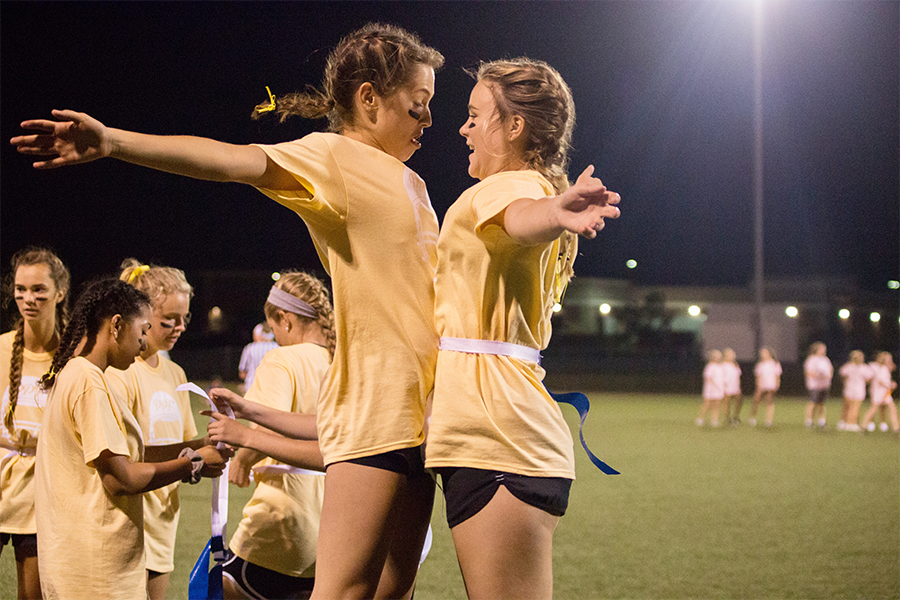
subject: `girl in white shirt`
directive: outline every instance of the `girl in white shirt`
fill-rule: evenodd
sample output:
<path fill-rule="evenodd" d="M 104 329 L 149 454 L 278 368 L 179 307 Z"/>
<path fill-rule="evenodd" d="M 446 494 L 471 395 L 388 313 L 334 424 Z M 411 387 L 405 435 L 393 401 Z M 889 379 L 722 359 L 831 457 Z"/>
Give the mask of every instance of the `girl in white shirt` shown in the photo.
<path fill-rule="evenodd" d="M 873 370 L 869 365 L 865 364 L 863 351 L 855 350 L 849 354 L 849 361 L 840 368 L 839 373 L 843 381 L 843 403 L 841 420 L 838 424 L 838 429 L 846 431 L 860 431 L 858 420 L 861 405 L 866 396 L 866 383 L 873 377 Z"/>
<path fill-rule="evenodd" d="M 774 419 L 774 395 L 780 387 L 780 379 L 782 372 L 782 367 L 776 359 L 772 350 L 768 348 L 760 348 L 759 359 L 754 370 L 756 386 L 751 414 L 748 423 L 756 426 L 756 417 L 758 406 L 764 398 L 766 402 L 766 426 L 772 427 Z"/>
<path fill-rule="evenodd" d="M 721 402 L 725 395 L 725 374 L 722 363 L 723 353 L 718 350 L 710 350 L 708 354 L 708 362 L 703 371 L 703 387 L 702 392 L 703 402 L 696 422 L 698 426 L 702 426 L 707 412 L 711 412 L 711 423 L 714 428 L 719 426 L 719 414 Z"/>
<path fill-rule="evenodd" d="M 871 406 L 863 418 L 861 425 L 861 429 L 867 429 L 877 411 L 881 408 L 885 408 L 888 412 L 892 429 L 895 433 L 900 431 L 900 425 L 896 408 L 892 393 L 897 386 L 896 382 L 892 380 L 891 374 L 896 367 L 891 352 L 881 352 L 877 355 L 876 362 L 872 363 L 873 371 L 870 383 L 870 396 Z"/>

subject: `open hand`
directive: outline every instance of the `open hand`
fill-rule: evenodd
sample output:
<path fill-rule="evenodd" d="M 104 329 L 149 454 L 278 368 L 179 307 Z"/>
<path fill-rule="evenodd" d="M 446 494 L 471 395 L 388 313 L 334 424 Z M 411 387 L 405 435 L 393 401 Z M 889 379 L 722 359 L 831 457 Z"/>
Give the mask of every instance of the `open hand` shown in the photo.
<path fill-rule="evenodd" d="M 619 194 L 608 190 L 598 178 L 593 177 L 594 168 L 591 164 L 578 178 L 575 184 L 563 192 L 560 196 L 560 204 L 557 218 L 559 225 L 569 231 L 591 239 L 605 226 L 604 218 L 617 218 L 621 215 L 618 205 L 621 199 Z"/>
<path fill-rule="evenodd" d="M 111 155 L 111 145 L 107 128 L 100 122 L 86 114 L 68 110 L 53 110 L 52 115 L 56 120 L 38 119 L 21 122 L 21 128 L 28 130 L 35 130 L 39 133 L 13 137 L 10 141 L 20 153 L 35 156 L 56 157 L 51 159 L 36 161 L 33 166 L 39 169 L 48 169 L 88 162 Z"/>

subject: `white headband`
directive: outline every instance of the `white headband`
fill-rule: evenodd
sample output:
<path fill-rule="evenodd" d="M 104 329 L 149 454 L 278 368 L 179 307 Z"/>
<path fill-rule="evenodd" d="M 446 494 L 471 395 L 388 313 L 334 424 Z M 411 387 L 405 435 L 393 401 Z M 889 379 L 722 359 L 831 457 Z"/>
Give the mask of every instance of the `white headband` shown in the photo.
<path fill-rule="evenodd" d="M 312 319 L 317 319 L 319 315 L 315 308 L 293 295 L 273 285 L 266 301 L 281 309 Z"/>

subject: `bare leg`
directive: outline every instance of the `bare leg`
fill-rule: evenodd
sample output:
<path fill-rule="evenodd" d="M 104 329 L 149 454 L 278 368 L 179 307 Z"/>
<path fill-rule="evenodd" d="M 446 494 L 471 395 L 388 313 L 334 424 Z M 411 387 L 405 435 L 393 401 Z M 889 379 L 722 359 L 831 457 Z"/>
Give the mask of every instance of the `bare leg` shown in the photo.
<path fill-rule="evenodd" d="M 167 591 L 169 586 L 170 574 L 147 570 L 148 582 L 148 593 L 150 600 L 165 600 Z"/>
<path fill-rule="evenodd" d="M 42 598 L 38 568 L 38 556 L 26 557 L 22 559 L 16 558 L 17 579 L 18 587 L 17 596 L 18 600 L 30 600 L 34 599 L 39 600 Z"/>
<path fill-rule="evenodd" d="M 870 408 L 865 414 L 862 421 L 861 426 L 862 429 L 866 429 L 868 425 L 871 421 L 878 410 L 878 405 L 873 404 Z"/>
<path fill-rule="evenodd" d="M 750 418 L 755 419 L 762 396 L 763 392 L 759 389 L 757 389 L 754 395 Z"/>
<path fill-rule="evenodd" d="M 422 545 L 430 518 L 433 499 L 433 481 L 427 480 L 431 493 L 426 493 L 424 484 L 409 485 L 404 475 L 372 467 L 343 462 L 328 466 L 317 553 L 316 579 L 312 597 L 325 599 L 370 598 L 383 594 L 387 597 L 403 597 L 414 582 Z M 418 539 L 418 548 L 399 548 L 400 544 Z M 383 585 L 379 583 L 386 570 L 387 577 Z M 394 536 L 399 546 L 394 546 Z M 389 555 L 392 561 L 387 565 Z"/>
<path fill-rule="evenodd" d="M 890 421 L 892 429 L 895 433 L 900 431 L 900 421 L 898 421 L 898 415 L 896 407 L 892 402 L 886 405 L 890 417 Z"/>
<path fill-rule="evenodd" d="M 706 414 L 710 406 L 710 400 L 704 399 L 699 413 L 697 419 L 697 424 L 702 425 Z"/>
<path fill-rule="evenodd" d="M 850 406 L 848 410 L 847 417 L 845 421 L 846 425 L 851 427 L 858 425 L 859 415 L 862 402 L 860 401 L 850 401 Z"/>
<path fill-rule="evenodd" d="M 711 409 L 712 411 L 711 422 L 714 427 L 719 425 L 719 419 L 721 400 L 719 399 L 713 399 L 711 402 Z"/>
<path fill-rule="evenodd" d="M 769 391 L 765 392 L 767 409 L 766 416 L 766 425 L 771 427 L 774 423 L 774 414 L 775 410 L 774 399 L 774 391 Z"/>
<path fill-rule="evenodd" d="M 741 394 L 737 394 L 734 398 L 735 398 L 734 405 L 733 417 L 733 421 L 740 422 L 740 414 L 742 407 L 743 402 L 743 398 Z"/>
<path fill-rule="evenodd" d="M 552 565 L 552 537 L 559 518 L 518 500 L 502 485 L 487 506 L 474 516 L 453 528 L 452 533 L 469 600 L 509 598 L 552 598 L 553 588 Z"/>

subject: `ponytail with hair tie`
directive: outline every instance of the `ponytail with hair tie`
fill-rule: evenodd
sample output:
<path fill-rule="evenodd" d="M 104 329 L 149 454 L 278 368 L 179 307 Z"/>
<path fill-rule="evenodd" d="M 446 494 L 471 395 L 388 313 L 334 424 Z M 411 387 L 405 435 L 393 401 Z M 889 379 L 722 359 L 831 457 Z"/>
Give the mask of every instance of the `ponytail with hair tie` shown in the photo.
<path fill-rule="evenodd" d="M 135 281 L 141 276 L 145 273 L 150 270 L 151 267 L 148 265 L 139 265 L 133 270 L 126 281 L 126 283 L 131 284 Z"/>

